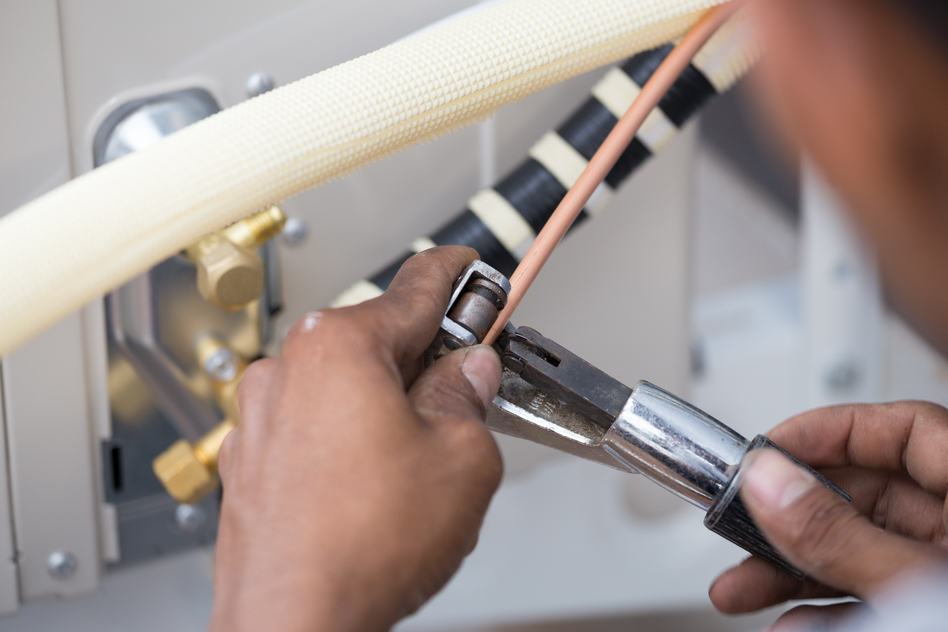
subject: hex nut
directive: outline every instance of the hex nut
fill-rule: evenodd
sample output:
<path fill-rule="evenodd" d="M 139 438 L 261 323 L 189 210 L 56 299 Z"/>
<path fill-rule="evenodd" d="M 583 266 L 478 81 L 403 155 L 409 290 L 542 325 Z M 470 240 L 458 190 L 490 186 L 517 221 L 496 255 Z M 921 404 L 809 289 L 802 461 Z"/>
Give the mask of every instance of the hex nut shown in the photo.
<path fill-rule="evenodd" d="M 262 262 L 256 254 L 225 239 L 215 239 L 212 247 L 204 248 L 195 262 L 197 269 L 197 287 L 202 296 L 211 303 L 228 310 L 235 311 L 242 308 L 260 296 L 264 290 L 265 276 Z"/>
<path fill-rule="evenodd" d="M 190 443 L 183 439 L 176 442 L 153 461 L 153 470 L 164 487 L 173 498 L 183 504 L 190 505 L 195 503 L 215 489 L 218 483 L 216 473 L 211 471 L 197 456 Z"/>

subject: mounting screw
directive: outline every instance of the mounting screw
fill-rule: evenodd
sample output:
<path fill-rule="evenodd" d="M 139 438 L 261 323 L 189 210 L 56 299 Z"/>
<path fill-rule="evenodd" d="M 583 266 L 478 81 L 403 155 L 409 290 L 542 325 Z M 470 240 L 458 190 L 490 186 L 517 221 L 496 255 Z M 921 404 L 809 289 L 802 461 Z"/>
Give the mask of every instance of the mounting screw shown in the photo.
<path fill-rule="evenodd" d="M 269 74 L 261 72 L 253 75 L 249 78 L 246 84 L 246 91 L 249 98 L 256 97 L 272 90 L 275 86 L 274 79 Z"/>
<path fill-rule="evenodd" d="M 200 507 L 195 505 L 179 504 L 175 511 L 175 520 L 181 530 L 189 533 L 193 533 L 197 531 L 206 523 L 207 517 L 206 512 Z"/>
<path fill-rule="evenodd" d="M 283 245 L 293 248 L 302 245 L 306 240 L 309 234 L 309 225 L 304 219 L 297 217 L 289 217 L 286 222 L 280 234 L 280 240 Z"/>
<path fill-rule="evenodd" d="M 232 351 L 228 348 L 222 347 L 207 357 L 203 367 L 206 373 L 215 381 L 224 383 L 232 381 L 236 377 L 238 370 L 238 362 Z"/>
<path fill-rule="evenodd" d="M 861 379 L 860 369 L 851 362 L 840 362 L 831 366 L 824 376 L 824 382 L 826 387 L 834 391 L 847 391 L 856 387 Z"/>
<path fill-rule="evenodd" d="M 77 560 L 73 554 L 65 551 L 57 551 L 50 554 L 47 560 L 47 569 L 50 575 L 55 579 L 64 580 L 72 576 L 78 564 Z"/>

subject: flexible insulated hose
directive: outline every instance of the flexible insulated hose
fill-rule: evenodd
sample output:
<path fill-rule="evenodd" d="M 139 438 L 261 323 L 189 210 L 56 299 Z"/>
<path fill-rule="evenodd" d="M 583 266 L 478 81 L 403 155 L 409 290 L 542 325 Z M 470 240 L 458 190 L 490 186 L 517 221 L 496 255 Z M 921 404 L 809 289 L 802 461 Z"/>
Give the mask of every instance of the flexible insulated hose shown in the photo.
<path fill-rule="evenodd" d="M 273 202 L 341 176 L 392 153 L 477 121 L 504 105 L 550 85 L 681 36 L 709 8 L 722 0 L 513 0 L 431 30 L 238 105 L 183 130 L 146 151 L 135 153 L 81 176 L 0 219 L 0 356 L 67 314 L 177 252 L 193 241 Z"/>
<path fill-rule="evenodd" d="M 590 98 L 556 129 L 547 133 L 529 150 L 527 159 L 491 188 L 481 190 L 468 201 L 467 208 L 429 236 L 416 239 L 406 252 L 372 276 L 356 283 L 339 295 L 332 304 L 335 308 L 353 304 L 379 296 L 388 286 L 403 263 L 412 255 L 430 247 L 445 245 L 462 245 L 474 248 L 485 262 L 509 277 L 535 238 L 602 143 L 656 69 L 673 48 L 669 44 L 638 54 L 610 70 L 593 88 Z M 711 38 L 649 116 L 630 145 L 576 220 L 575 226 L 604 210 L 615 190 L 641 165 L 670 142 L 678 132 L 711 98 L 728 90 L 750 69 L 759 54 L 757 44 L 751 34 L 746 14 L 738 14 Z"/>

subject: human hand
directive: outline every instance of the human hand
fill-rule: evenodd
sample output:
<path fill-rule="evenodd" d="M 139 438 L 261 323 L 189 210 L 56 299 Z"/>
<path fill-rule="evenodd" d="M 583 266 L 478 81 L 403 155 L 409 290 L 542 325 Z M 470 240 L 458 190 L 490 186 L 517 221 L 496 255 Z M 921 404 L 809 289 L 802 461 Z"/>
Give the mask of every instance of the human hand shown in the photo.
<path fill-rule="evenodd" d="M 848 504 L 774 450 L 755 450 L 744 459 L 741 497 L 766 537 L 790 562 L 809 576 L 801 582 L 752 557 L 718 577 L 709 591 L 712 602 L 720 611 L 731 614 L 750 612 L 791 600 L 851 596 L 868 600 L 893 579 L 948 560 L 948 537 L 946 533 L 948 472 L 948 410 L 925 402 L 901 402 L 892 404 L 839 406 L 811 411 L 785 422 L 767 434 L 774 442 L 818 470 L 853 495 L 853 504 Z M 858 605 L 852 603 L 821 607 L 805 606 L 789 611 L 773 629 L 797 629 L 797 625 L 817 623 L 828 630 Z"/>
<path fill-rule="evenodd" d="M 482 420 L 500 382 L 501 364 L 493 349 L 481 346 L 452 352 L 423 372 L 422 354 L 436 334 L 456 280 L 477 255 L 469 248 L 447 247 L 425 251 L 406 262 L 384 295 L 359 306 L 311 313 L 295 325 L 284 344 L 282 357 L 258 361 L 248 368 L 239 390 L 240 426 L 227 437 L 220 451 L 220 470 L 224 493 L 217 549 L 212 630 L 383 630 L 413 611 L 444 585 L 474 546 L 482 519 L 503 472 L 499 451 Z"/>

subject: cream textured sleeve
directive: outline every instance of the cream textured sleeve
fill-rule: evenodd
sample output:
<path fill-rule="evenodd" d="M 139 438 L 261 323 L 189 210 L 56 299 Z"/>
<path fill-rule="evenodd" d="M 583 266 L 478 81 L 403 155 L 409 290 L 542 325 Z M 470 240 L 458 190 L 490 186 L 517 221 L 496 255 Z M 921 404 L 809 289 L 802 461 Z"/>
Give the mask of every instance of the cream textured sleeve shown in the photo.
<path fill-rule="evenodd" d="M 66 315 L 178 251 L 197 239 L 278 200 L 344 175 L 402 149 L 483 119 L 501 106 L 563 80 L 679 37 L 709 8 L 723 0 L 511 0 L 260 96 L 195 124 L 143 152 L 132 154 L 77 178 L 0 219 L 0 356 Z"/>

